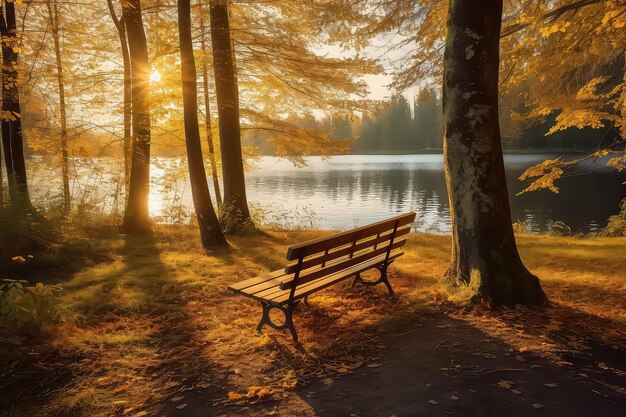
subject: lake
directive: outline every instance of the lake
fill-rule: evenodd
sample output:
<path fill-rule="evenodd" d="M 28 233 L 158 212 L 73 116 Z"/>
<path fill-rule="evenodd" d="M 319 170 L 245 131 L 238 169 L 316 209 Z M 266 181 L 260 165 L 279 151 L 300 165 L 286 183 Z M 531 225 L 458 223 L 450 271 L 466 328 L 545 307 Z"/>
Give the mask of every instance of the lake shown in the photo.
<path fill-rule="evenodd" d="M 327 229 L 346 229 L 380 220 L 413 209 L 417 214 L 415 229 L 420 232 L 450 233 L 449 207 L 443 169 L 443 157 L 439 154 L 421 154 L 417 155 L 343 155 L 324 160 L 319 157 L 306 157 L 307 167 L 297 169 L 291 162 L 263 156 L 246 178 L 249 201 L 275 208 L 275 213 L 300 211 L 315 214 L 316 226 Z M 555 221 L 562 221 L 575 232 L 596 231 L 606 225 L 607 218 L 618 211 L 619 203 L 626 195 L 626 175 L 620 175 L 599 163 L 588 169 L 586 174 L 562 179 L 559 183 L 560 193 L 556 194 L 546 190 L 516 196 L 525 187 L 517 178 L 529 167 L 556 155 L 516 154 L 505 158 L 513 221 L 523 221 L 531 232 L 549 231 Z M 295 220 L 288 216 L 283 223 Z"/>
<path fill-rule="evenodd" d="M 314 227 L 339 230 L 369 223 L 411 210 L 417 211 L 415 231 L 433 233 L 450 233 L 449 208 L 443 170 L 443 157 L 438 154 L 420 154 L 416 155 L 342 155 L 324 159 L 316 156 L 306 157 L 306 167 L 296 167 L 289 161 L 272 157 L 262 157 L 253 164 L 253 169 L 246 174 L 248 198 L 254 210 L 263 212 L 264 222 L 289 227 Z M 562 179 L 556 184 L 560 186 L 559 195 L 545 190 L 516 196 L 525 187 L 517 178 L 527 167 L 556 156 L 544 154 L 517 154 L 505 156 L 505 160 L 513 220 L 524 222 L 528 230 L 534 232 L 550 231 L 556 221 L 564 222 L 575 232 L 592 232 L 604 227 L 609 216 L 617 213 L 620 200 L 626 196 L 626 173 L 618 173 L 599 162 L 586 168 L 585 174 Z M 152 181 L 150 207 L 151 214 L 165 223 L 176 217 L 184 220 L 185 212 L 192 210 L 192 200 L 185 167 L 179 159 L 155 158 L 152 168 Z M 82 193 L 81 201 L 110 206 L 113 202 L 112 191 L 117 179 L 106 167 L 121 167 L 120 163 L 105 158 L 88 160 L 75 161 L 77 176 L 72 186 L 75 199 L 78 192 Z M 33 172 L 31 176 L 34 200 L 49 199 L 59 176 L 49 173 L 42 176 L 55 180 L 41 182 L 42 172 Z M 108 180 L 109 192 L 101 191 Z M 40 171 L 46 164 L 37 164 Z"/>

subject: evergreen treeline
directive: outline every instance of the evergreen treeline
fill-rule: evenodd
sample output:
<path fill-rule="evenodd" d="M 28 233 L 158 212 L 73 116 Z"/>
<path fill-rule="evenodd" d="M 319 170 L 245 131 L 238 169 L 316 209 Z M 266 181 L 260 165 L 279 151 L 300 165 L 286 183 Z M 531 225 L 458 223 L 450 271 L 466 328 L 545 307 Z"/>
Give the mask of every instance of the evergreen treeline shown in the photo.
<path fill-rule="evenodd" d="M 443 133 L 441 118 L 441 102 L 432 89 L 422 89 L 414 100 L 414 109 L 412 113 L 409 103 L 405 97 L 400 95 L 392 98 L 386 110 L 376 118 L 372 118 L 366 115 L 362 118 L 361 130 L 359 138 L 352 147 L 352 153 L 411 153 L 415 152 L 441 149 Z"/>
<path fill-rule="evenodd" d="M 426 152 L 441 152 L 443 140 L 442 101 L 433 88 L 429 87 L 420 90 L 416 95 L 412 107 L 404 95 L 397 95 L 392 97 L 383 111 L 376 115 L 363 114 L 362 118 L 352 117 L 346 114 L 339 114 L 319 119 L 311 114 L 300 117 L 292 116 L 285 121 L 301 129 L 307 129 L 329 135 L 333 141 L 347 141 L 351 143 L 350 150 L 351 154 L 406 154 Z M 526 152 L 530 153 L 553 152 L 587 152 L 607 147 L 616 140 L 618 133 L 611 125 L 600 129 L 585 127 L 581 129 L 573 127 L 550 134 L 547 134 L 557 122 L 558 111 L 541 118 L 523 117 L 528 110 L 522 97 L 527 90 L 522 90 L 502 93 L 499 103 L 499 117 L 503 150 L 510 152 Z M 245 143 L 256 147 L 264 154 L 273 154 L 273 147 L 268 141 L 270 134 L 256 132 L 245 137 Z"/>
<path fill-rule="evenodd" d="M 352 131 L 358 130 L 357 138 L 351 149 L 353 154 L 377 154 L 398 153 L 403 154 L 421 152 L 439 152 L 442 148 L 443 129 L 442 120 L 442 101 L 431 88 L 427 88 L 420 91 L 415 97 L 412 112 L 408 100 L 403 96 L 394 96 L 387 107 L 378 117 L 363 116 L 360 127 L 353 126 Z M 504 94 L 500 101 L 500 122 L 502 134 L 502 146 L 505 151 L 516 152 L 586 152 L 605 147 L 614 141 L 617 132 L 609 126 L 603 129 L 582 128 L 570 128 L 547 136 L 548 131 L 556 124 L 557 111 L 541 120 L 529 120 L 519 116 L 526 110 L 513 94 Z M 346 132 L 344 119 L 339 119 L 341 131 Z M 346 138 L 351 135 L 344 135 L 337 138 Z M 339 123 L 333 120 L 333 126 Z"/>

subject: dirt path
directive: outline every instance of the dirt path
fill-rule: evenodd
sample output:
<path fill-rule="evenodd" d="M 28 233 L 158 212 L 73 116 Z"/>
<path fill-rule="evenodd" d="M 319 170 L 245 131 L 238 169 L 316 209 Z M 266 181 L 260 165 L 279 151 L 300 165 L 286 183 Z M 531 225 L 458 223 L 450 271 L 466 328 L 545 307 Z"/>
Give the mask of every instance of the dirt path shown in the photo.
<path fill-rule="evenodd" d="M 413 319 L 397 322 L 381 334 L 380 340 L 383 346 L 382 359 L 371 361 L 346 375 L 313 381 L 305 387 L 291 393 L 281 401 L 271 401 L 247 407 L 212 407 L 206 394 L 185 398 L 189 406 L 184 412 L 173 412 L 167 415 L 182 417 L 209 416 L 262 416 L 266 415 L 324 417 L 491 416 L 495 417 L 554 416 L 581 417 L 592 416 L 611 417 L 626 416 L 626 396 L 622 387 L 625 351 L 606 348 L 589 353 L 583 357 L 570 357 L 561 365 L 535 355 L 517 352 L 501 341 L 488 336 L 466 322 L 452 318 L 442 313 L 427 313 Z"/>
<path fill-rule="evenodd" d="M 422 321 L 389 331 L 383 338 L 386 359 L 377 367 L 365 367 L 360 372 L 329 381 L 315 381 L 299 393 L 317 416 L 409 416 L 428 415 L 473 416 L 595 416 L 609 417 L 626 416 L 626 395 L 619 394 L 604 384 L 624 384 L 624 380 L 598 367 L 589 359 L 569 358 L 573 365 L 560 366 L 541 358 L 511 352 L 508 345 L 488 337 L 483 333 L 461 321 L 452 319 L 442 314 L 425 316 Z M 621 367 L 625 365 L 626 352 L 613 351 L 608 358 L 601 358 L 605 362 L 614 362 L 621 356 Z"/>

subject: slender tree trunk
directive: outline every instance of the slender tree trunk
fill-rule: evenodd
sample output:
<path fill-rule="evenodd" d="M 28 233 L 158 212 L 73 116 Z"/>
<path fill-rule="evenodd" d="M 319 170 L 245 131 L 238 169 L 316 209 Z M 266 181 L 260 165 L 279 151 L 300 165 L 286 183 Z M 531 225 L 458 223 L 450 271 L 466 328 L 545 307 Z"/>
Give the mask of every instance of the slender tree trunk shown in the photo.
<path fill-rule="evenodd" d="M 1 137 L 0 139 L 0 209 L 4 207 L 4 187 L 3 166 L 3 155 L 4 157 L 3 147 L 1 141 Z"/>
<path fill-rule="evenodd" d="M 445 133 L 444 148 L 445 174 L 450 202 L 453 244 L 451 264 L 445 279 L 451 285 L 468 285 L 475 290 L 477 298 L 489 298 L 497 305 L 538 305 L 547 301 L 538 279 L 527 270 L 519 257 L 513 232 L 501 144 L 498 116 L 499 41 L 502 13 L 502 0 L 469 1 L 465 0 L 450 0 L 447 35 L 444 58 L 444 94 L 443 98 Z"/>
<path fill-rule="evenodd" d="M 59 30 L 58 5 L 57 0 L 47 0 L 46 4 L 48 9 L 55 52 L 57 71 L 57 76 L 59 99 L 60 114 L 61 134 L 62 174 L 63 191 L 64 201 L 63 210 L 64 214 L 70 213 L 71 205 L 71 201 L 69 179 L 69 167 L 66 106 L 65 99 L 63 67 L 61 55 Z"/>
<path fill-rule="evenodd" d="M 235 230 L 252 225 L 246 195 L 244 171 L 241 146 L 239 108 L 238 90 L 229 23 L 227 0 L 210 0 L 210 19 L 212 48 L 219 122 L 220 142 L 224 191 L 224 210 Z"/>
<path fill-rule="evenodd" d="M 208 52 L 206 47 L 206 43 L 204 15 L 201 13 L 200 17 L 201 43 L 202 55 L 202 66 L 201 64 L 203 83 L 203 90 L 205 109 L 205 126 L 209 153 L 209 157 L 214 188 L 218 207 L 222 206 L 222 201 L 216 163 L 212 130 L 208 83 Z"/>
<path fill-rule="evenodd" d="M 11 207 L 18 212 L 24 213 L 32 210 L 28 187 L 21 122 L 21 115 L 18 86 L 17 82 L 18 76 L 17 70 L 18 52 L 13 48 L 17 48 L 16 29 L 15 2 L 4 0 L 4 8 L 0 7 L 0 32 L 2 36 L 2 109 L 4 116 L 1 122 L 2 140 L 3 144 Z"/>
<path fill-rule="evenodd" d="M 132 162 L 132 145 L 133 141 L 132 134 L 132 104 L 131 81 L 131 71 L 130 60 L 125 32 L 125 29 L 122 30 L 123 36 L 120 40 L 122 45 L 123 63 L 124 91 L 123 96 L 123 125 L 124 131 L 123 147 L 125 190 L 125 199 L 128 200 L 130 186 L 130 182 Z"/>
<path fill-rule="evenodd" d="M 212 204 L 205 172 L 200 138 L 198 121 L 196 71 L 191 32 L 190 0 L 178 0 L 178 18 L 181 60 L 181 74 L 183 90 L 184 121 L 187 153 L 192 195 L 203 247 L 206 248 L 216 245 L 228 246 Z"/>
<path fill-rule="evenodd" d="M 142 18 L 140 0 L 127 0 L 123 2 L 124 11 L 123 15 L 128 38 L 131 73 L 132 117 L 133 144 L 128 199 L 125 212 L 123 228 L 127 231 L 147 231 L 150 227 L 148 207 L 150 178 L 150 120 L 149 89 L 150 65 L 147 48 L 147 43 Z"/>
<path fill-rule="evenodd" d="M 124 167 L 124 174 L 125 192 L 126 200 L 128 199 L 132 156 L 132 133 L 131 129 L 132 123 L 131 67 L 126 32 L 124 10 L 122 8 L 122 19 L 117 17 L 113 3 L 113 0 L 107 0 L 108 5 L 111 17 L 118 32 L 121 47 L 123 66 L 123 141 Z"/>
<path fill-rule="evenodd" d="M 621 105 L 619 106 L 622 118 L 622 121 L 620 129 L 620 135 L 622 139 L 622 145 L 619 149 L 626 151 L 626 51 L 624 51 L 624 65 L 623 69 L 624 73 L 624 77 L 622 81 L 622 92 L 620 98 Z"/>

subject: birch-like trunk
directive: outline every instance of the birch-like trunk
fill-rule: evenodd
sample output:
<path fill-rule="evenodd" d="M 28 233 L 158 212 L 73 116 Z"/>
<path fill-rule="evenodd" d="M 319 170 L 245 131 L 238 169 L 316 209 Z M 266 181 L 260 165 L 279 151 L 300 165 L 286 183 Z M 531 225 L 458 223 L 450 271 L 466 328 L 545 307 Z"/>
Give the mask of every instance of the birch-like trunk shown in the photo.
<path fill-rule="evenodd" d="M 204 22 L 204 17 L 201 13 L 200 18 L 201 41 L 202 57 L 203 57 L 201 66 L 203 83 L 203 94 L 205 109 L 205 127 L 207 138 L 210 165 L 212 177 L 218 208 L 222 205 L 222 200 L 218 176 L 216 162 L 212 129 L 209 95 L 208 82 L 208 53 L 206 45 L 206 37 L 205 32 L 206 28 Z"/>
<path fill-rule="evenodd" d="M 63 213 L 68 214 L 71 208 L 71 200 L 69 178 L 69 162 L 68 147 L 67 120 L 65 96 L 65 88 L 62 59 L 60 46 L 59 23 L 59 13 L 57 0 L 47 0 L 46 4 L 48 10 L 54 46 L 56 62 L 58 90 L 59 98 L 60 119 L 61 133 L 61 153 L 62 159 L 61 163 L 62 169 L 63 201 Z"/>
<path fill-rule="evenodd" d="M 125 24 L 124 9 L 122 9 L 122 15 L 121 19 L 117 17 L 113 3 L 113 0 L 107 0 L 108 5 L 111 17 L 117 30 L 121 48 L 123 68 L 123 147 L 125 198 L 128 200 L 130 184 L 130 176 L 132 164 L 132 112 L 131 75 L 131 69 Z"/>

